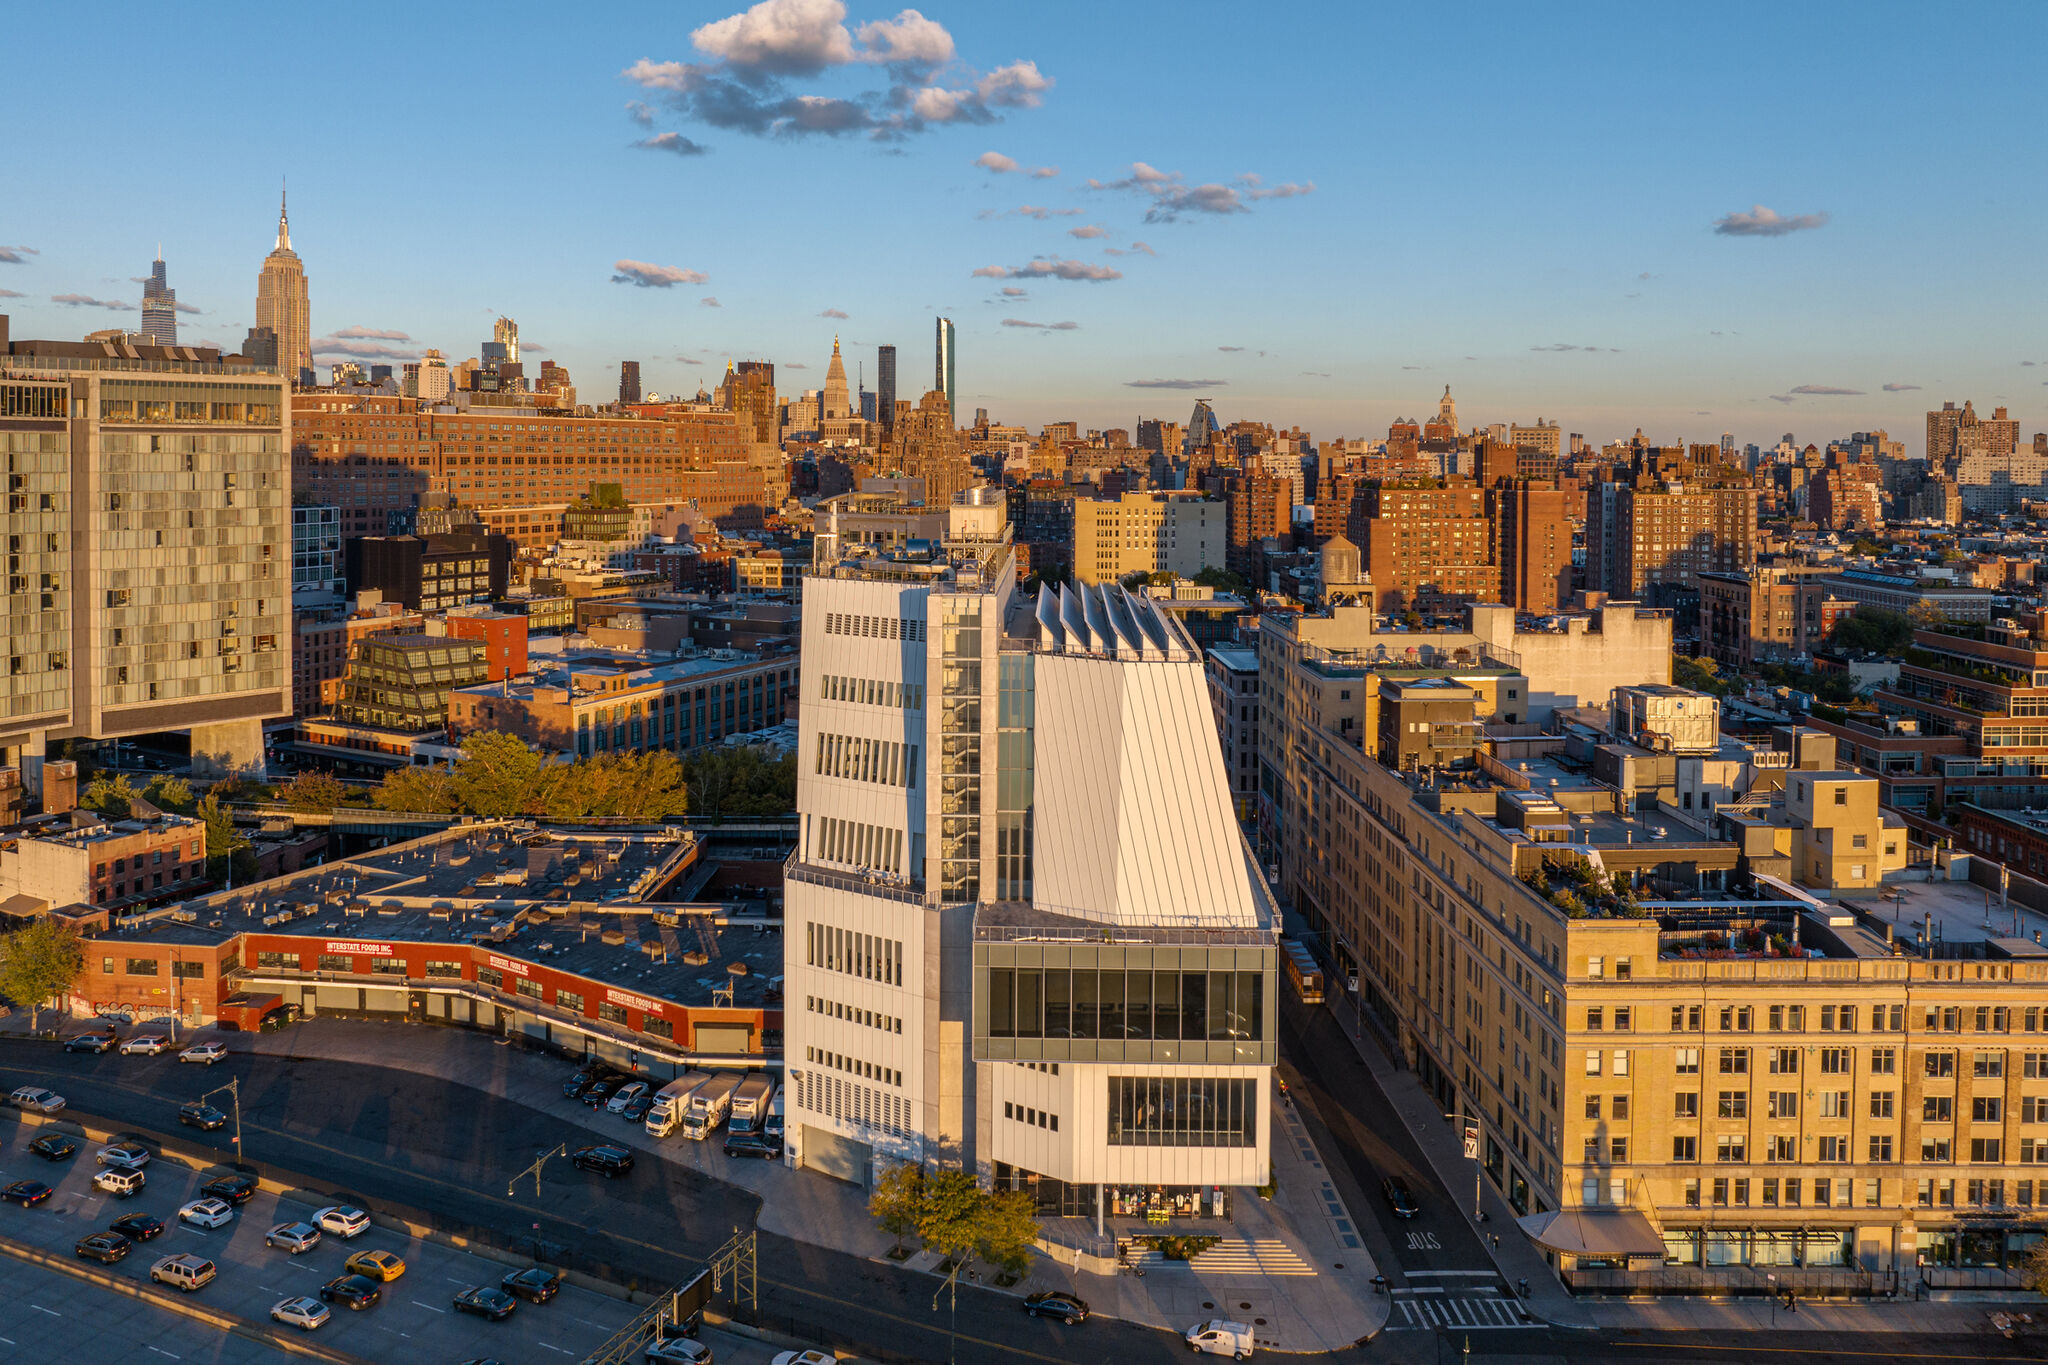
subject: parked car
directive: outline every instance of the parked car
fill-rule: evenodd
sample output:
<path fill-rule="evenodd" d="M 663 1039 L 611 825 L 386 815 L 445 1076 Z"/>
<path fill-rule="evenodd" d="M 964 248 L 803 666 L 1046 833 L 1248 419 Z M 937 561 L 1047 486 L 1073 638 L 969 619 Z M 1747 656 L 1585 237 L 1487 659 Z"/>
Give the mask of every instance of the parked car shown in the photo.
<path fill-rule="evenodd" d="M 604 1106 L 620 1083 L 617 1078 L 607 1076 L 599 1078 L 586 1088 L 579 1098 L 587 1107 L 596 1108 Z"/>
<path fill-rule="evenodd" d="M 1387 1176 L 1382 1183 L 1383 1196 L 1396 1217 L 1404 1219 L 1413 1218 L 1420 1214 L 1420 1206 L 1407 1182 L 1396 1176 Z"/>
<path fill-rule="evenodd" d="M 134 1036 L 120 1044 L 119 1051 L 120 1055 L 139 1055 L 156 1056 L 169 1049 L 172 1041 L 165 1035 L 153 1033 L 147 1033 Z"/>
<path fill-rule="evenodd" d="M 571 1154 L 571 1163 L 580 1169 L 598 1172 L 608 1178 L 615 1178 L 630 1171 L 635 1163 L 631 1150 L 611 1145 L 594 1145 L 580 1148 Z"/>
<path fill-rule="evenodd" d="M 778 1160 L 783 1156 L 782 1143 L 758 1132 L 733 1133 L 729 1130 L 722 1143 L 723 1151 L 728 1157 L 751 1158 Z"/>
<path fill-rule="evenodd" d="M 80 1239 L 75 1246 L 75 1254 L 82 1259 L 94 1260 L 104 1264 L 112 1264 L 124 1258 L 133 1246 L 127 1238 L 111 1232 L 97 1232 Z"/>
<path fill-rule="evenodd" d="M 216 1178 L 203 1185 L 200 1192 L 204 1195 L 222 1199 L 235 1206 L 240 1206 L 253 1198 L 259 1189 L 259 1184 L 255 1177 L 241 1174 L 228 1174 Z"/>
<path fill-rule="evenodd" d="M 500 1288 L 485 1286 L 472 1286 L 456 1292 L 452 1301 L 456 1311 L 484 1317 L 493 1321 L 500 1321 L 510 1316 L 516 1308 L 518 1300 L 511 1294 Z"/>
<path fill-rule="evenodd" d="M 64 1097 L 42 1087 L 25 1086 L 14 1090 L 10 1096 L 11 1102 L 21 1108 L 45 1114 L 54 1113 L 64 1109 L 66 1102 Z"/>
<path fill-rule="evenodd" d="M 596 1083 L 613 1075 L 609 1068 L 593 1063 L 577 1071 L 564 1084 L 562 1092 L 565 1098 L 579 1099 Z"/>
<path fill-rule="evenodd" d="M 508 1273 L 501 1279 L 500 1287 L 516 1296 L 536 1304 L 547 1302 L 558 1293 L 563 1280 L 562 1272 L 538 1265 Z"/>
<path fill-rule="evenodd" d="M 712 1365 L 713 1355 L 711 1348 L 693 1338 L 685 1337 L 671 1337 L 651 1340 L 647 1343 L 644 1359 L 652 1365 Z"/>
<path fill-rule="evenodd" d="M 1247 1324 L 1218 1319 L 1207 1321 L 1189 1329 L 1183 1336 L 1192 1351 L 1199 1354 L 1229 1355 L 1239 1359 L 1249 1358 L 1254 1348 L 1252 1328 Z"/>
<path fill-rule="evenodd" d="M 86 1052 L 102 1054 L 115 1046 L 118 1037 L 112 1032 L 100 1032 L 96 1031 L 75 1035 L 67 1040 L 64 1045 L 64 1052 Z"/>
<path fill-rule="evenodd" d="M 326 1302 L 346 1304 L 351 1310 L 358 1311 L 376 1304 L 381 1298 L 381 1289 L 376 1283 L 360 1275 L 348 1274 L 327 1282 L 319 1291 L 320 1298 Z"/>
<path fill-rule="evenodd" d="M 208 1041 L 189 1046 L 179 1053 L 179 1062 L 211 1065 L 227 1058 L 229 1054 L 225 1044 L 217 1041 Z"/>
<path fill-rule="evenodd" d="M 165 1232 L 164 1222 L 152 1215 L 141 1213 L 132 1213 L 116 1219 L 110 1224 L 110 1230 L 134 1241 L 149 1241 Z"/>
<path fill-rule="evenodd" d="M 92 1183 L 94 1187 L 117 1198 L 125 1199 L 139 1193 L 146 1185 L 146 1175 L 143 1171 L 110 1167 L 100 1170 L 94 1177 Z"/>
<path fill-rule="evenodd" d="M 835 1357 L 825 1352 L 814 1350 L 797 1351 L 791 1350 L 777 1353 L 772 1359 L 771 1365 L 835 1365 Z"/>
<path fill-rule="evenodd" d="M 628 1122 L 639 1123 L 644 1121 L 654 1102 L 654 1093 L 649 1090 L 631 1098 L 623 1108 L 616 1111 Z"/>
<path fill-rule="evenodd" d="M 637 1080 L 626 1083 L 613 1092 L 606 1103 L 606 1112 L 616 1115 L 622 1114 L 631 1101 L 650 1092 L 650 1087 L 647 1082 Z"/>
<path fill-rule="evenodd" d="M 199 1227 L 211 1229 L 225 1226 L 233 1221 L 235 1215 L 231 1206 L 219 1199 L 200 1199 L 183 1204 L 178 1211 L 180 1221 Z"/>
<path fill-rule="evenodd" d="M 266 1246 L 283 1248 L 295 1256 L 311 1250 L 320 1243 L 322 1236 L 318 1228 L 304 1222 L 286 1222 L 273 1227 L 266 1236 Z"/>
<path fill-rule="evenodd" d="M 346 1240 L 350 1240 L 368 1230 L 371 1225 L 370 1216 L 365 1212 L 352 1206 L 341 1205 L 322 1208 L 315 1214 L 314 1221 L 323 1232 L 335 1234 Z"/>
<path fill-rule="evenodd" d="M 121 1141 L 104 1146 L 96 1152 L 96 1159 L 99 1165 L 131 1170 L 137 1170 L 149 1163 L 151 1156 L 149 1149 L 141 1143 L 133 1141 Z"/>
<path fill-rule="evenodd" d="M 1091 1313 L 1088 1304 L 1074 1294 L 1057 1291 L 1045 1291 L 1032 1294 L 1024 1300 L 1025 1311 L 1032 1317 L 1054 1317 L 1070 1325 L 1086 1320 Z"/>
<path fill-rule="evenodd" d="M 229 1119 L 225 1113 L 202 1101 L 190 1101 L 180 1106 L 178 1113 L 179 1123 L 209 1132 L 223 1127 Z"/>
<path fill-rule="evenodd" d="M 381 1283 L 387 1283 L 397 1280 L 406 1273 L 407 1266 L 403 1258 L 393 1252 L 382 1250 L 366 1250 L 350 1256 L 345 1263 L 344 1269 Z"/>
<path fill-rule="evenodd" d="M 273 1320 L 310 1331 L 324 1324 L 331 1315 L 331 1310 L 318 1299 L 302 1296 L 284 1299 L 272 1307 L 270 1315 Z"/>
<path fill-rule="evenodd" d="M 29 1144 L 29 1150 L 38 1156 L 53 1162 L 67 1160 L 79 1150 L 80 1144 L 78 1140 L 66 1134 L 50 1133 L 37 1138 Z"/>
<path fill-rule="evenodd" d="M 211 1260 L 188 1253 L 161 1258 L 151 1266 L 150 1278 L 153 1282 L 169 1284 L 185 1292 L 194 1292 L 212 1281 L 218 1272 Z"/>

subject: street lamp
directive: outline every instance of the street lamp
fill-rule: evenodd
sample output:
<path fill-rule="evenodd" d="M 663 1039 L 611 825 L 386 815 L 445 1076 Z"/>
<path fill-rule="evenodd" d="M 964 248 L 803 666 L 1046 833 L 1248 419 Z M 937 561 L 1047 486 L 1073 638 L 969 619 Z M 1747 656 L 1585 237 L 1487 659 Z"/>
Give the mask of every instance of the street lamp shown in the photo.
<path fill-rule="evenodd" d="M 952 1269 L 946 1280 L 935 1293 L 931 1308 L 936 1311 L 940 1294 L 950 1294 L 951 1323 L 949 1333 L 948 1365 L 957 1365 L 957 1281 L 963 1262 L 960 1256 L 955 1255 Z"/>
<path fill-rule="evenodd" d="M 1480 1147 L 1480 1131 L 1478 1115 L 1467 1115 L 1462 1109 L 1455 1113 L 1447 1113 L 1442 1116 L 1458 1123 L 1461 1129 L 1461 1136 L 1467 1156 L 1474 1162 L 1474 1222 L 1483 1222 L 1485 1218 L 1481 1203 L 1482 1195 L 1482 1171 Z"/>
<path fill-rule="evenodd" d="M 243 1157 L 242 1127 L 239 1110 L 239 1101 L 238 1078 L 233 1078 L 226 1084 L 209 1091 L 198 1098 L 203 1103 L 224 1090 L 230 1093 L 233 1119 L 235 1131 L 233 1139 L 236 1163 L 239 1167 Z"/>

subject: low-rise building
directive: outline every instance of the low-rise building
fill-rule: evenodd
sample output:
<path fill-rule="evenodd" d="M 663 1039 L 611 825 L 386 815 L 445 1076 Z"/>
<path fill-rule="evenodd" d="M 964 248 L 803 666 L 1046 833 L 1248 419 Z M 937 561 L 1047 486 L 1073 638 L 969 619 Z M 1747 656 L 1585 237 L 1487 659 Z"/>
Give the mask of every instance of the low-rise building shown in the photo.
<path fill-rule="evenodd" d="M 205 827 L 201 820 L 148 809 L 125 818 L 107 819 L 85 809 L 41 818 L 0 831 L 0 914 L 13 916 L 97 906 L 122 916 L 169 899 L 183 899 L 202 889 L 205 879 Z"/>
<path fill-rule="evenodd" d="M 515 680 L 454 690 L 448 700 L 449 740 L 453 743 L 478 730 L 513 733 L 535 747 L 586 757 L 605 752 L 665 749 L 680 753 L 693 751 L 735 734 L 769 729 L 783 722 L 795 708 L 800 681 L 796 656 L 786 652 L 748 654 L 732 650 L 698 651 L 693 648 L 667 660 L 592 651 L 570 657 Z"/>

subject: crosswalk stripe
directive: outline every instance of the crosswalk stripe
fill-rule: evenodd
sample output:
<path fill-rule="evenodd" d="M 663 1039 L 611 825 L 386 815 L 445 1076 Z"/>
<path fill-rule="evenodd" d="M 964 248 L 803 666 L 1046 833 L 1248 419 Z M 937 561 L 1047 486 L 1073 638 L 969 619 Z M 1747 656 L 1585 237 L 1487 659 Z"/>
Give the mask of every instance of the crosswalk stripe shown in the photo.
<path fill-rule="evenodd" d="M 1523 1322 L 1514 1301 L 1495 1298 L 1432 1298 L 1395 1300 L 1401 1321 L 1390 1325 L 1390 1330 L 1495 1330 L 1537 1326 L 1541 1324 Z"/>

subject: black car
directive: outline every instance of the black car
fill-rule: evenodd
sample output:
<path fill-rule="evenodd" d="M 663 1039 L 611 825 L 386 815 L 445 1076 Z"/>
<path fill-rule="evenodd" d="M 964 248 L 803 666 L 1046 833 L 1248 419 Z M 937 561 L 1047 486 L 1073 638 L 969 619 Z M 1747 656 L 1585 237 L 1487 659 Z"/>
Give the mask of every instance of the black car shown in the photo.
<path fill-rule="evenodd" d="M 620 1078 L 612 1076 L 604 1076 L 593 1082 L 579 1097 L 582 1103 L 588 1107 L 597 1108 L 603 1106 L 622 1083 Z"/>
<path fill-rule="evenodd" d="M 79 1241 L 75 1247 L 75 1254 L 83 1259 L 95 1260 L 103 1264 L 112 1264 L 124 1258 L 133 1244 L 125 1237 L 113 1232 L 92 1233 Z"/>
<path fill-rule="evenodd" d="M 610 1179 L 626 1173 L 633 1168 L 634 1158 L 630 1150 L 612 1145 L 596 1145 L 580 1148 L 571 1154 L 571 1163 L 580 1169 L 598 1172 Z"/>
<path fill-rule="evenodd" d="M 324 1301 L 344 1304 L 357 1311 L 375 1304 L 381 1299 L 381 1289 L 375 1282 L 361 1275 L 349 1274 L 337 1278 L 321 1286 L 318 1296 Z"/>
<path fill-rule="evenodd" d="M 621 1117 L 628 1122 L 639 1123 L 644 1121 L 653 1103 L 654 1095 L 651 1090 L 640 1094 L 629 1100 L 621 1112 Z"/>
<path fill-rule="evenodd" d="M 509 1273 L 501 1279 L 501 1289 L 533 1303 L 543 1303 L 557 1295 L 563 1280 L 562 1272 L 537 1265 Z"/>
<path fill-rule="evenodd" d="M 103 1053 L 112 1048 L 118 1040 L 112 1032 L 95 1032 L 76 1035 L 66 1041 L 64 1045 L 64 1052 L 80 1052 Z"/>
<path fill-rule="evenodd" d="M 235 1206 L 247 1203 L 258 1191 L 258 1182 L 254 1177 L 236 1174 L 218 1177 L 201 1187 L 201 1195 L 222 1199 Z"/>
<path fill-rule="evenodd" d="M 110 1226 L 111 1231 L 133 1241 L 148 1241 L 160 1235 L 165 1231 L 165 1224 L 153 1215 L 134 1213 L 117 1218 Z"/>
<path fill-rule="evenodd" d="M 481 1316 L 493 1321 L 500 1321 L 510 1316 L 516 1308 L 518 1301 L 513 1295 L 500 1288 L 484 1286 L 464 1288 L 453 1296 L 453 1306 L 457 1311 Z"/>
<path fill-rule="evenodd" d="M 209 1131 L 223 1127 L 227 1121 L 227 1115 L 202 1101 L 192 1101 L 179 1106 L 178 1117 L 181 1124 Z"/>
<path fill-rule="evenodd" d="M 730 1133 L 723 1140 L 723 1152 L 729 1157 L 779 1160 L 783 1152 L 782 1143 L 754 1132 Z"/>
<path fill-rule="evenodd" d="M 80 1143 L 75 1139 L 62 1133 L 50 1133 L 37 1138 L 29 1144 L 29 1150 L 40 1157 L 53 1162 L 69 1159 L 79 1149 Z"/>
<path fill-rule="evenodd" d="M 31 1180 L 19 1180 L 0 1188 L 0 1199 L 27 1207 L 40 1203 L 49 1198 L 53 1192 L 52 1188 L 43 1182 Z"/>
<path fill-rule="evenodd" d="M 564 1083 L 562 1092 L 565 1098 L 581 1098 L 588 1089 L 599 1081 L 613 1074 L 610 1070 L 601 1066 L 593 1065 L 578 1070 L 569 1080 Z"/>
<path fill-rule="evenodd" d="M 1086 1320 L 1091 1312 L 1086 1302 L 1073 1294 L 1055 1291 L 1046 1291 L 1032 1294 L 1024 1300 L 1024 1309 L 1030 1316 L 1057 1318 L 1070 1325 Z"/>
<path fill-rule="evenodd" d="M 1420 1207 L 1408 1184 L 1397 1176 L 1388 1176 L 1382 1182 L 1383 1195 L 1395 1216 L 1404 1219 L 1413 1218 L 1419 1215 Z"/>

